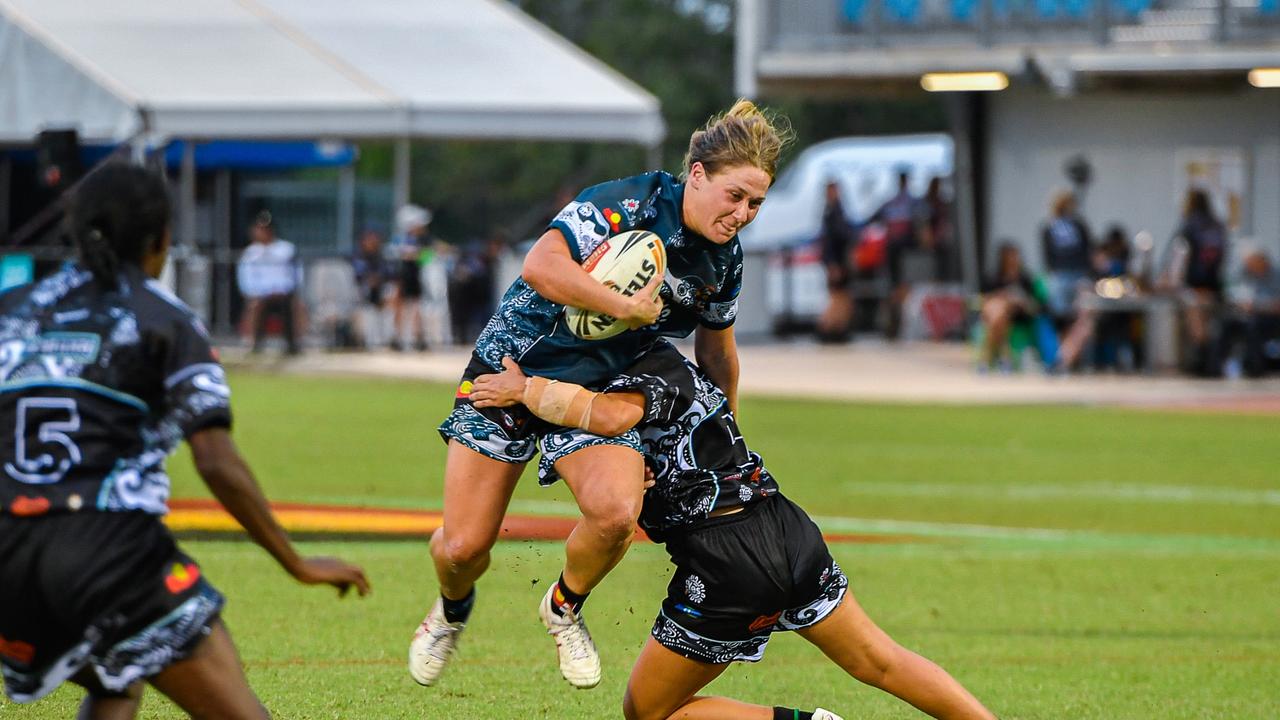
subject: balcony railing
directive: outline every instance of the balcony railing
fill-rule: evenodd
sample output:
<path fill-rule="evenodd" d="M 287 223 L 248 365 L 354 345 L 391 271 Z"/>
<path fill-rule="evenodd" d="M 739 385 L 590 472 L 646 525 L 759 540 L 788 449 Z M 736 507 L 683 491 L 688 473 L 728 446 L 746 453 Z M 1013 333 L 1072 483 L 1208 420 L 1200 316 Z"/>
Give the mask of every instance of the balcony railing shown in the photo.
<path fill-rule="evenodd" d="M 813 50 L 901 45 L 942 45 L 973 44 L 989 46 L 1024 42 L 1087 43 L 1099 45 L 1151 42 L 1232 42 L 1264 39 L 1280 41 L 1280 0 L 761 0 L 765 10 L 765 48 L 772 50 Z"/>

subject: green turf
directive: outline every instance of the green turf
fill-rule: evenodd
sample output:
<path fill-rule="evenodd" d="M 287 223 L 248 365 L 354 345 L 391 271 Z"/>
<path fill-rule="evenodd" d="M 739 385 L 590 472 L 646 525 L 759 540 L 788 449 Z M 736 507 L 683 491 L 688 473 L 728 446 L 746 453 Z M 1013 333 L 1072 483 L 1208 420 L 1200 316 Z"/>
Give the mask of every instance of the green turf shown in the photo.
<path fill-rule="evenodd" d="M 908 533 L 919 541 L 884 545 L 838 544 L 832 548 L 869 613 L 897 639 L 947 667 L 1004 718 L 1268 719 L 1280 716 L 1280 622 L 1274 599 L 1280 583 L 1280 476 L 1275 472 L 1278 419 L 1153 413 L 1081 408 L 980 408 L 890 407 L 747 399 L 741 412 L 746 437 L 766 458 L 787 493 L 811 511 L 828 531 Z M 556 674 L 552 646 L 534 617 L 534 605 L 560 565 L 557 544 L 500 544 L 459 662 L 441 686 L 427 691 L 413 684 L 402 667 L 408 639 L 435 586 L 420 542 L 306 545 L 308 551 L 346 554 L 366 565 L 376 586 L 373 598 L 338 603 L 325 591 L 296 587 L 254 546 L 234 542 L 191 542 L 186 545 L 230 599 L 227 615 L 257 691 L 280 718 L 617 718 L 622 687 L 664 590 L 669 567 L 660 548 L 639 545 L 590 601 L 592 630 L 604 652 L 605 682 L 593 692 L 571 691 Z M 238 441 L 274 498 L 302 501 L 360 501 L 375 505 L 438 507 L 443 450 L 432 428 L 450 402 L 451 388 L 413 383 L 302 379 L 237 374 L 234 378 Z M 710 690 L 758 702 L 829 707 L 850 719 L 920 717 L 896 700 L 857 685 L 797 637 L 776 638 L 763 664 L 731 668 Z M 70 718 L 77 693 L 66 689 L 32 708 L 0 704 L 0 718 Z M 543 491 L 526 481 L 517 492 L 517 508 L 571 511 L 562 487 Z M 173 461 L 176 496 L 202 495 L 186 457 Z M 152 695 L 142 717 L 175 718 L 174 709 Z"/>
<path fill-rule="evenodd" d="M 740 413 L 744 433 L 793 499 L 820 515 L 1153 533 L 1187 533 L 1280 538 L 1280 476 L 1276 471 L 1280 418 L 1155 412 L 1075 407 L 936 407 L 884 406 L 745 398 Z M 402 507 L 440 507 L 444 448 L 434 428 L 452 404 L 453 387 L 402 381 L 300 378 L 240 373 L 233 376 L 236 438 L 272 498 L 280 500 L 356 503 Z M 562 487 L 542 489 L 527 478 L 516 491 L 516 506 L 572 513 L 572 499 Z M 170 462 L 177 497 L 207 496 L 183 452 Z"/>
<path fill-rule="evenodd" d="M 942 663 L 1005 718 L 1175 720 L 1274 718 L 1280 705 L 1280 625 L 1275 616 L 1274 591 L 1280 580 L 1275 553 L 1226 549 L 1208 558 L 1199 552 L 1152 547 L 1104 552 L 1052 547 L 889 546 L 840 544 L 832 547 L 868 612 L 898 640 Z M 193 541 L 187 547 L 229 596 L 228 621 L 248 663 L 250 680 L 275 714 L 282 718 L 616 718 L 629 666 L 652 620 L 669 568 L 660 548 L 640 545 L 590 601 L 593 632 L 604 653 L 605 681 L 593 692 L 572 691 L 556 673 L 551 643 L 534 617 L 534 605 L 558 568 L 559 548 L 553 544 L 501 544 L 466 639 L 465 652 L 439 688 L 416 687 L 402 667 L 407 640 L 433 587 L 419 543 L 306 545 L 308 551 L 345 554 L 365 563 L 377 587 L 370 599 L 338 602 L 325 590 L 296 587 L 251 545 Z M 711 690 L 759 702 L 831 707 L 851 718 L 909 718 L 920 716 L 886 695 L 858 686 L 797 637 L 779 636 L 759 666 L 736 666 Z M 77 693 L 68 689 L 34 708 L 3 707 L 0 714 L 21 718 L 70 718 Z M 153 694 L 142 717 L 170 718 L 177 712 Z"/>

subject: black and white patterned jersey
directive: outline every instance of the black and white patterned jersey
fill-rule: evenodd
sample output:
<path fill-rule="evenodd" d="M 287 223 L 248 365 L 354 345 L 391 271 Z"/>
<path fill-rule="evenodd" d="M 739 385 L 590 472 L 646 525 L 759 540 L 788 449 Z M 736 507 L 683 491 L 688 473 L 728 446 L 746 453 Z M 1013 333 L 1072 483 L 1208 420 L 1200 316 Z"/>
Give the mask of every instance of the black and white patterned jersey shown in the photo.
<path fill-rule="evenodd" d="M 747 447 L 724 394 L 712 380 L 668 342 L 662 341 L 626 372 L 609 383 L 605 391 L 629 391 L 644 394 L 646 406 L 639 430 L 646 461 L 654 471 L 656 484 L 647 490 L 639 523 L 654 540 L 662 542 L 664 534 L 678 528 L 696 525 L 714 511 L 752 504 L 778 492 L 778 484 L 765 468 L 761 457 Z"/>
<path fill-rule="evenodd" d="M 699 326 L 722 330 L 734 324 L 742 281 L 743 253 L 737 236 L 720 245 L 694 234 L 683 222 L 682 207 L 685 185 L 666 172 L 653 172 L 600 184 L 584 190 L 555 217 L 548 227 L 563 233 L 572 259 L 582 264 L 608 237 L 631 230 L 647 230 L 661 237 L 668 257 L 665 281 L 661 291 L 664 307 L 656 323 L 601 340 L 584 340 L 572 334 L 564 317 L 565 307 L 542 297 L 521 278 L 513 282 L 476 342 L 476 355 L 492 368 L 500 370 L 503 356 L 515 358 L 527 373 L 587 385 L 605 382 L 634 362 L 661 337 L 687 337 Z"/>
<path fill-rule="evenodd" d="M 0 514 L 27 516 L 80 511 L 138 511 L 164 515 L 171 486 L 163 462 L 183 438 L 210 426 L 230 427 L 229 387 L 203 325 L 183 303 L 133 265 L 120 270 L 117 290 L 106 291 L 82 265 L 70 264 L 47 278 L 0 294 L 0 496 Z"/>

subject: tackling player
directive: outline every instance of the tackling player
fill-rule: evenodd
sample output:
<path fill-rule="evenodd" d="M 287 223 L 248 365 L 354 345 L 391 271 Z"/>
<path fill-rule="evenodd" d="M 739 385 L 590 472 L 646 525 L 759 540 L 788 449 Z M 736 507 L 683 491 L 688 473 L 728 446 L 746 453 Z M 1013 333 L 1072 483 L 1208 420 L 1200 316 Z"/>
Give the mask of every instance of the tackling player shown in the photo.
<path fill-rule="evenodd" d="M 832 558 L 818 528 L 802 510 L 779 492 L 778 484 L 743 440 L 728 399 L 712 380 L 665 341 L 597 393 L 573 384 L 524 375 L 514 361 L 504 359 L 504 373 L 477 377 L 471 397 L 477 407 L 507 407 L 519 402 L 561 429 L 548 435 L 539 469 L 543 481 L 556 479 L 555 449 L 583 432 L 610 434 L 638 428 L 654 484 L 646 492 L 640 523 L 654 541 L 664 543 L 676 569 L 649 638 L 634 666 L 623 703 L 628 720 L 658 720 L 677 716 L 689 720 L 840 719 L 822 708 L 809 713 L 790 708 L 751 705 L 727 698 L 696 695 L 735 661 L 760 661 L 772 632 L 794 630 L 857 679 L 895 695 L 936 718 L 960 720 L 993 720 L 994 716 L 938 665 L 898 645 L 868 618 L 849 591 L 847 578 Z"/>
<path fill-rule="evenodd" d="M 190 445 L 198 473 L 228 511 L 297 581 L 369 592 L 362 569 L 333 558 L 301 558 L 273 517 L 258 486 L 230 437 L 229 387 L 202 324 L 187 307 L 156 283 L 170 246 L 170 208 L 163 178 L 134 165 L 110 164 L 90 174 L 74 198 L 67 225 L 81 259 L 40 281 L 0 294 L 0 630 L 0 654 L 6 694 L 18 703 L 36 701 L 69 680 L 88 690 L 79 715 L 83 718 L 134 718 L 146 680 L 193 717 L 266 718 L 267 714 L 248 685 L 235 649 L 220 616 L 225 600 L 162 525 L 170 489 L 163 461 L 184 437 Z"/>
<path fill-rule="evenodd" d="M 503 357 L 514 357 L 532 373 L 588 385 L 607 381 L 640 358 L 659 337 L 695 335 L 698 361 L 735 402 L 738 366 L 732 329 L 741 282 L 742 252 L 736 233 L 754 218 L 772 182 L 786 135 L 754 104 L 743 100 L 691 136 L 683 182 L 664 172 L 653 172 L 588 188 L 562 210 L 526 257 L 522 277 L 513 284 L 476 343 L 474 357 L 464 373 L 453 412 L 439 428 L 448 445 L 445 478 L 443 527 L 432 536 L 431 549 L 441 594 L 416 632 L 409 654 L 409 672 L 421 685 L 433 684 L 451 658 L 474 603 L 476 580 L 484 573 L 516 482 L 549 426 L 522 407 L 476 409 L 467 393 L 477 375 L 500 371 Z M 572 448 L 559 448 L 557 469 L 573 492 L 583 517 L 567 540 L 564 571 L 542 600 L 538 613 L 557 643 L 561 674 L 575 687 L 592 688 L 600 681 L 600 659 L 580 614 L 587 595 L 625 555 L 643 499 L 643 462 L 635 432 L 614 437 L 580 436 Z M 655 232 L 665 244 L 668 266 L 660 301 L 650 299 L 663 277 L 653 277 L 644 289 L 627 298 L 592 279 L 580 265 L 607 237 L 636 228 Z M 574 336 L 563 321 L 565 305 L 607 314 L 634 328 L 611 338 L 587 341 Z"/>

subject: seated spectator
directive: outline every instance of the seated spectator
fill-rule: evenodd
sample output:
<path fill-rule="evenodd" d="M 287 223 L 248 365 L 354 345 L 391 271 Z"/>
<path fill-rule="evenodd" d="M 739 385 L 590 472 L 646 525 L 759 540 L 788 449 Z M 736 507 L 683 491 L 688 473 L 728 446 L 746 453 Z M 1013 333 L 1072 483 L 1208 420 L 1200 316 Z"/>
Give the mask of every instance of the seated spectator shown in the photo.
<path fill-rule="evenodd" d="M 983 324 L 982 361 L 984 368 L 995 368 L 1001 363 L 1013 332 L 1016 328 L 1029 335 L 1047 369 L 1057 368 L 1058 341 L 1045 309 L 1046 294 L 1042 285 L 1035 283 L 1025 269 L 1019 249 L 1014 243 L 1007 241 L 1000 245 L 995 272 L 983 282 L 981 300 L 981 319 Z"/>
<path fill-rule="evenodd" d="M 1224 322 L 1219 357 L 1230 358 L 1232 346 L 1244 341 L 1243 370 L 1250 377 L 1262 376 L 1271 364 L 1280 359 L 1280 275 L 1265 252 L 1259 249 L 1253 249 L 1245 256 L 1241 278 L 1231 286 L 1229 312 Z"/>
<path fill-rule="evenodd" d="M 382 233 L 375 227 L 368 227 L 361 234 L 357 248 L 352 258 L 352 264 L 360 303 L 355 316 L 357 334 L 365 347 L 374 347 L 380 344 L 382 312 L 385 304 L 387 284 L 391 281 L 391 269 L 384 256 Z"/>
<path fill-rule="evenodd" d="M 1060 361 L 1064 369 L 1074 369 L 1092 340 L 1093 348 L 1093 364 L 1098 367 L 1118 367 L 1120 363 L 1120 351 L 1127 348 L 1131 356 L 1136 353 L 1137 345 L 1133 336 L 1133 315 L 1125 312 L 1106 312 L 1101 314 L 1090 310 L 1080 310 L 1061 342 Z M 1125 229 L 1118 225 L 1111 225 L 1101 245 L 1092 253 L 1092 280 L 1127 280 L 1131 253 Z M 1136 286 L 1130 283 L 1125 286 L 1132 290 Z"/>
<path fill-rule="evenodd" d="M 282 321 L 288 355 L 299 354 L 297 291 L 301 282 L 301 271 L 294 244 L 276 236 L 277 228 L 269 212 L 264 211 L 258 214 L 250 228 L 251 243 L 242 254 L 237 267 L 237 281 L 241 292 L 246 299 L 246 322 L 249 334 L 252 338 L 252 353 L 259 353 L 265 336 L 268 315 L 277 315 Z"/>

